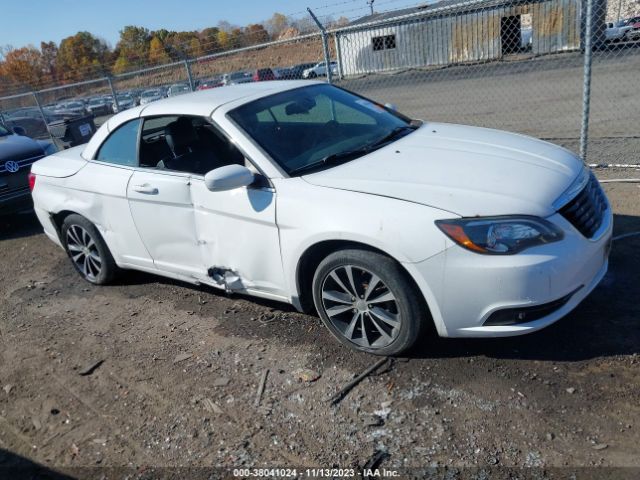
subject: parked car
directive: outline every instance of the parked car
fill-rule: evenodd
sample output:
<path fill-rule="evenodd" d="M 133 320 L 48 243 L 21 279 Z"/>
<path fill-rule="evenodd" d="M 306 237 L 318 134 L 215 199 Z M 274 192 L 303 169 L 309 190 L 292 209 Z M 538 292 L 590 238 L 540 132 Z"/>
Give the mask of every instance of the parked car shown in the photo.
<path fill-rule="evenodd" d="M 626 40 L 626 35 L 628 31 L 632 30 L 632 26 L 624 25 L 624 22 L 620 21 L 621 22 L 607 22 L 605 30 L 605 40 L 608 42 L 613 42 L 622 41 Z"/>
<path fill-rule="evenodd" d="M 624 26 L 630 27 L 630 30 L 627 31 L 625 35 L 626 40 L 634 41 L 636 40 L 640 40 L 640 17 L 636 16 L 637 17 L 632 17 L 624 20 Z"/>
<path fill-rule="evenodd" d="M 221 76 L 208 79 L 201 80 L 196 88 L 197 91 L 220 87 L 225 85 L 224 84 Z"/>
<path fill-rule="evenodd" d="M 309 68 L 303 71 L 303 78 L 308 79 L 315 78 L 321 76 L 327 76 L 327 71 L 326 62 L 320 62 Z M 332 75 L 336 75 L 338 73 L 337 66 L 337 62 L 333 61 L 329 63 L 330 65 Z"/>
<path fill-rule="evenodd" d="M 275 80 L 276 79 L 273 71 L 269 68 L 264 68 L 262 69 L 258 69 L 253 72 L 253 80 L 254 82 Z"/>
<path fill-rule="evenodd" d="M 58 104 L 53 112 L 64 117 L 67 118 L 79 117 L 87 115 L 89 113 L 84 102 L 79 100 L 73 100 L 64 102 Z"/>
<path fill-rule="evenodd" d="M 47 124 L 63 119 L 63 115 L 54 113 L 50 108 L 43 108 L 42 111 L 37 107 L 27 107 L 1 113 L 7 129 L 13 130 L 16 126 L 24 129 L 25 135 L 32 138 L 46 136 L 48 135 Z"/>
<path fill-rule="evenodd" d="M 279 78 L 285 80 L 303 79 L 303 74 L 305 70 L 312 68 L 317 64 L 315 63 L 303 63 L 301 64 L 294 65 L 280 72 Z"/>
<path fill-rule="evenodd" d="M 94 97 L 89 99 L 87 103 L 87 107 L 88 112 L 95 116 L 109 115 L 115 112 L 112 107 L 113 103 L 113 98 L 110 96 L 101 96 L 99 97 Z"/>
<path fill-rule="evenodd" d="M 162 90 L 158 88 L 153 88 L 155 89 L 150 89 L 146 90 L 141 93 L 140 101 L 140 105 L 144 105 L 164 98 L 164 95 Z"/>
<path fill-rule="evenodd" d="M 114 113 L 116 113 L 132 108 L 136 106 L 136 102 L 132 95 L 128 94 L 117 94 L 117 103 L 114 101 L 112 105 L 112 109 Z"/>
<path fill-rule="evenodd" d="M 575 154 L 546 142 L 518 134 L 474 127 L 413 120 L 362 97 L 323 82 L 287 81 L 247 84 L 197 93 L 198 99 L 164 101 L 113 117 L 84 148 L 69 149 L 34 163 L 32 181 L 35 210 L 47 236 L 66 251 L 80 276 L 94 284 L 108 283 L 123 269 L 138 269 L 176 279 L 290 303 L 300 310 L 317 311 L 332 335 L 355 349 L 382 355 L 400 354 L 420 340 L 431 322 L 442 337 L 492 337 L 535 332 L 569 313 L 595 288 L 607 270 L 612 231 L 612 210 L 596 178 Z"/>
<path fill-rule="evenodd" d="M 10 131 L 6 126 L 0 123 L 0 215 L 14 213 L 31 208 L 32 202 L 29 187 L 29 180 L 28 176 L 31 165 L 37 160 L 55 152 L 56 148 L 51 142 L 35 140 L 24 135 L 25 131 L 20 127 L 16 127 L 14 132 Z"/>
<path fill-rule="evenodd" d="M 173 84 L 168 88 L 167 95 L 169 97 L 173 97 L 191 92 L 191 89 L 189 85 L 185 84 Z"/>
<path fill-rule="evenodd" d="M 235 72 L 228 74 L 224 74 L 222 78 L 223 85 L 233 85 L 238 84 L 249 83 L 253 81 L 253 77 L 251 73 L 246 72 L 242 72 Z"/>

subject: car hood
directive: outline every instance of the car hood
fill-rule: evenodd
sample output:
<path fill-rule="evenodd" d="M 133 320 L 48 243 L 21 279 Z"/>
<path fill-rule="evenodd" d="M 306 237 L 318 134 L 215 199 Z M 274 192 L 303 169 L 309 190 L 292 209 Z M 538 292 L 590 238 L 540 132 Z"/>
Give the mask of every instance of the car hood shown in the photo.
<path fill-rule="evenodd" d="M 543 141 L 522 135 L 482 128 L 450 124 L 426 123 L 416 131 L 370 154 L 348 163 L 302 177 L 308 182 L 314 185 L 390 197 L 430 206 L 462 216 L 476 216 L 522 214 L 545 217 L 554 213 L 553 203 L 570 185 L 584 167 L 582 162 L 576 155 L 565 149 Z"/>
<path fill-rule="evenodd" d="M 44 152 L 41 146 L 35 141 L 29 137 L 16 135 L 10 135 L 6 136 L 0 136 L 0 163 L 9 160 L 17 161 L 43 155 Z"/>

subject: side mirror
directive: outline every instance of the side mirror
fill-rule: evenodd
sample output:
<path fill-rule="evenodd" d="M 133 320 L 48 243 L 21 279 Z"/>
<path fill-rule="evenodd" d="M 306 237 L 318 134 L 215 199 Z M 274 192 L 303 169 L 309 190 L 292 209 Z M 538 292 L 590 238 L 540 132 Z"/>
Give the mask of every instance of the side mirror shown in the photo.
<path fill-rule="evenodd" d="M 13 129 L 13 131 L 16 135 L 25 136 L 27 135 L 26 130 L 21 126 L 14 126 Z"/>
<path fill-rule="evenodd" d="M 233 190 L 234 189 L 251 185 L 254 180 L 254 175 L 247 167 L 234 164 L 220 167 L 209 172 L 205 175 L 204 180 L 206 187 L 213 192 Z"/>

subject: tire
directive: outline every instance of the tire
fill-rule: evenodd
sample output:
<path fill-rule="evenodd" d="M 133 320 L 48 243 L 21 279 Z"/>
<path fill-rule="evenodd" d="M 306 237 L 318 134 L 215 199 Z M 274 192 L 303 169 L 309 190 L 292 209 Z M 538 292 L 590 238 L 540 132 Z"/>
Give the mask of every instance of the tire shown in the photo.
<path fill-rule="evenodd" d="M 424 333 L 430 318 L 422 296 L 399 264 L 387 256 L 371 251 L 356 249 L 349 249 L 335 252 L 327 256 L 317 267 L 313 280 L 313 297 L 316 308 L 324 324 L 338 340 L 356 350 L 384 356 L 397 355 L 410 349 Z M 355 287 L 356 295 L 352 295 Z"/>
<path fill-rule="evenodd" d="M 118 275 L 119 270 L 108 248 L 97 229 L 90 221 L 78 214 L 71 214 L 64 219 L 61 229 L 61 239 L 64 247 L 75 269 L 86 281 L 98 285 L 108 284 Z"/>
<path fill-rule="evenodd" d="M 319 75 L 315 74 L 317 73 L 313 71 L 308 74 L 307 78 L 312 79 L 317 77 Z"/>

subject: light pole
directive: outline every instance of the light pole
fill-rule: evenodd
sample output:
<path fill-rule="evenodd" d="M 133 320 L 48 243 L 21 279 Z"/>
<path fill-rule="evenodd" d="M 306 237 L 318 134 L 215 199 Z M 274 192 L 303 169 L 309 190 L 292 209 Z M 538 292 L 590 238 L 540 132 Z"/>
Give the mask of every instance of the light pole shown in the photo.
<path fill-rule="evenodd" d="M 370 14 L 372 15 L 374 14 L 373 5 L 375 0 L 367 0 L 367 4 L 369 5 L 370 9 Z"/>

